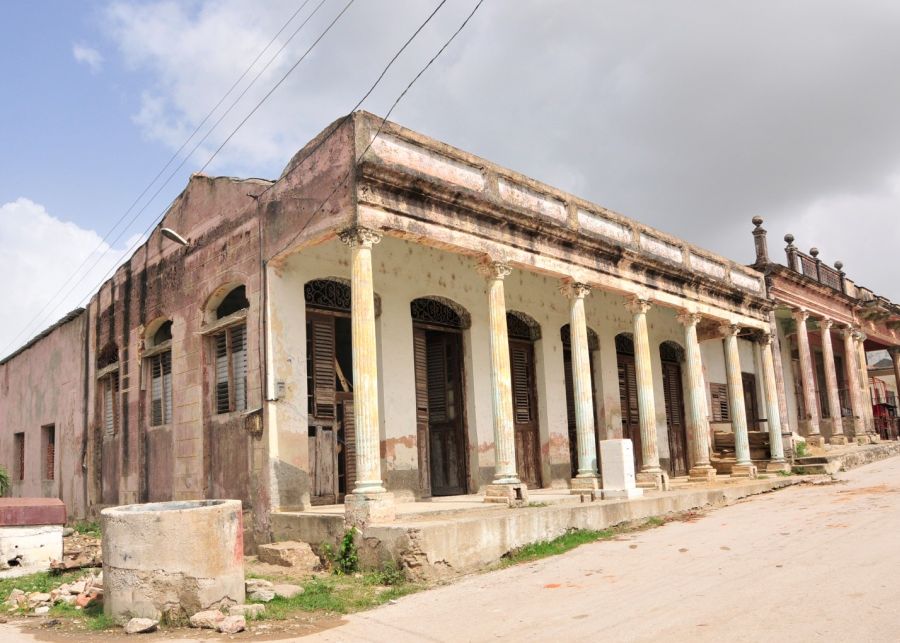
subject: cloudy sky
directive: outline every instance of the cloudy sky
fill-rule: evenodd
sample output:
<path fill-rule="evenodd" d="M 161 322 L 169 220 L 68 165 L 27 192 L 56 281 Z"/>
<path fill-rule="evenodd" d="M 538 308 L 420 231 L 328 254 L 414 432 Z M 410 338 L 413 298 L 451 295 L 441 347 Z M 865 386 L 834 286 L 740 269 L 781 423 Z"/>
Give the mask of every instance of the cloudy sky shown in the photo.
<path fill-rule="evenodd" d="M 900 244 L 900 3 L 889 0 L 641 1 L 487 0 L 468 27 L 399 105 L 392 120 L 572 192 L 739 261 L 752 262 L 751 216 L 764 216 L 772 253 L 780 259 L 783 234 L 791 231 L 804 251 L 815 245 L 829 264 L 840 258 L 850 278 L 900 302 L 900 280 L 890 257 Z M 169 169 L 114 230 L 110 230 L 194 129 L 302 4 L 302 0 L 89 1 L 81 3 L 13 0 L 2 5 L 0 71 L 6 82 L 0 105 L 0 266 L 10 293 L 0 320 L 0 353 L 77 305 L 124 254 L 245 115 L 312 43 L 349 0 L 311 0 L 267 50 L 232 98 L 272 59 L 255 84 L 199 146 L 163 187 Z M 401 44 L 437 5 L 437 0 L 356 0 L 333 29 L 208 167 L 208 173 L 276 178 L 294 151 L 356 102 Z M 449 0 L 363 106 L 382 114 L 409 80 L 461 22 L 476 0 Z M 231 102 L 229 98 L 201 131 L 201 137 Z M 318 6 L 307 26 L 291 36 Z"/>

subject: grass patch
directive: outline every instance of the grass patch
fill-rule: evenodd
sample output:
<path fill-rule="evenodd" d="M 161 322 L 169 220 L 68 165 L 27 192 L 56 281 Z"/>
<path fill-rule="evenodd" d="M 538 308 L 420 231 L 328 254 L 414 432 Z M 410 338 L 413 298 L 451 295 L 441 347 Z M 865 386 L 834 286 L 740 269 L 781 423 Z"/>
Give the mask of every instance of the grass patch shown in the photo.
<path fill-rule="evenodd" d="M 99 538 L 101 537 L 101 532 L 100 523 L 95 521 L 79 521 L 72 524 L 71 527 L 78 533 Z"/>
<path fill-rule="evenodd" d="M 77 570 L 58 574 L 53 574 L 49 572 L 39 572 L 34 574 L 0 580 L 0 604 L 6 600 L 13 589 L 19 589 L 27 593 L 32 592 L 42 592 L 47 593 L 63 584 L 74 581 L 84 575 L 84 570 Z"/>
<path fill-rule="evenodd" d="M 582 545 L 598 541 L 609 540 L 619 535 L 654 528 L 664 525 L 668 520 L 662 517 L 653 516 L 638 524 L 629 523 L 602 530 L 572 530 L 552 540 L 536 542 L 514 550 L 505 555 L 498 566 L 505 567 L 565 553 Z"/>
<path fill-rule="evenodd" d="M 106 616 L 104 613 L 102 604 L 95 603 L 84 609 L 76 609 L 75 605 L 70 605 L 63 603 L 58 603 L 52 607 L 49 613 L 50 616 L 69 619 L 83 623 L 89 631 L 100 631 L 117 628 L 117 623 L 112 619 Z"/>
<path fill-rule="evenodd" d="M 792 470 L 788 471 L 780 470 L 776 472 L 778 476 L 785 477 L 789 477 L 795 474 L 793 472 Z"/>
<path fill-rule="evenodd" d="M 562 554 L 582 545 L 593 542 L 610 539 L 616 535 L 615 531 L 611 529 L 605 530 L 576 530 L 570 531 L 552 540 L 536 542 L 514 550 L 504 557 L 501 566 L 508 566 L 556 555 Z"/>
<path fill-rule="evenodd" d="M 290 599 L 277 597 L 265 604 L 266 608 L 263 619 L 285 620 L 298 612 L 322 612 L 338 614 L 346 614 L 364 610 L 381 605 L 389 601 L 424 589 L 423 585 L 408 582 L 400 571 L 383 570 L 375 572 L 310 579 L 303 584 L 304 592 Z"/>

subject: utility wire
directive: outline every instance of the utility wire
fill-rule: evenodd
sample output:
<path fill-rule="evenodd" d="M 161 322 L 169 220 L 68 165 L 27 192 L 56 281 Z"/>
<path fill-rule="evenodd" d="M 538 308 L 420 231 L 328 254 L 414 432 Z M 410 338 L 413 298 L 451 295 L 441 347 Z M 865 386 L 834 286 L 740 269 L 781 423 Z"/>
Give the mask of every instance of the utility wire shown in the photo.
<path fill-rule="evenodd" d="M 348 180 L 362 159 L 369 150 L 382 131 L 391 114 L 399 103 L 418 80 L 442 54 L 453 41 L 464 29 L 481 6 L 484 0 L 478 0 L 476 5 L 457 29 L 435 54 L 421 69 L 394 101 L 390 108 L 382 119 L 375 133 L 365 148 L 356 159 L 354 164 L 343 177 L 335 185 L 333 189 L 310 216 L 308 220 L 289 241 L 273 254 L 271 258 L 279 254 L 293 244 L 310 224 L 340 187 Z"/>
<path fill-rule="evenodd" d="M 92 255 L 100 249 L 122 222 L 198 133 L 229 96 L 239 85 L 290 24 L 311 0 L 304 0 L 284 23 L 279 30 L 259 52 L 254 59 L 213 107 L 209 111 L 191 133 L 117 220 L 97 245 L 71 273 L 67 279 L 38 312 L 7 345 L 7 350 L 15 345 L 16 341 L 36 323 L 87 263 Z M 264 71 L 308 21 L 308 18 L 293 34 L 266 65 L 260 73 Z M 120 236 L 108 243 L 108 248 L 91 267 L 88 272 L 93 269 Z M 259 77 L 259 73 L 247 88 L 251 87 Z M 221 118 L 210 130 L 207 135 L 212 132 L 221 120 Z M 237 101 L 247 92 L 246 88 Z M 156 194 L 150 199 L 151 203 Z M 225 113 L 230 112 L 230 107 Z M 196 148 L 186 158 L 190 156 Z"/>
<path fill-rule="evenodd" d="M 294 70 L 308 55 L 346 12 L 356 0 L 349 0 L 343 8 L 299 59 L 282 77 L 276 84 L 275 88 L 281 85 Z M 165 215 L 174 203 L 174 199 L 151 223 L 126 251 L 125 255 L 131 255 L 144 239 Z M 199 172 L 206 168 L 224 147 L 224 142 L 213 153 L 203 166 Z M 256 112 L 261 106 L 273 93 L 274 89 L 264 96 L 251 111 L 250 115 Z M 249 116 L 242 120 L 226 139 L 227 143 L 248 120 Z M 106 272 L 99 282 L 100 286 L 117 270 L 115 266 Z M 85 302 L 91 297 L 95 288 L 84 298 Z M 322 5 L 327 0 L 322 0 L 318 6 Z"/>

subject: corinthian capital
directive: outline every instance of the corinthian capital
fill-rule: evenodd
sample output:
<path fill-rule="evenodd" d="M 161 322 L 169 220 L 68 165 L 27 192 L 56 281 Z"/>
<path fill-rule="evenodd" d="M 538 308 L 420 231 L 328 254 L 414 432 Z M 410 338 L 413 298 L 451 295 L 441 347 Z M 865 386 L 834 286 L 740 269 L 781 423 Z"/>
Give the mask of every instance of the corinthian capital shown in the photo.
<path fill-rule="evenodd" d="M 719 326 L 720 333 L 724 336 L 736 336 L 741 330 L 741 326 L 738 324 L 724 323 Z"/>
<path fill-rule="evenodd" d="M 582 299 L 591 293 L 591 289 L 589 285 L 580 282 L 570 281 L 565 281 L 560 286 L 560 292 L 566 297 L 570 299 Z"/>
<path fill-rule="evenodd" d="M 637 296 L 633 296 L 626 302 L 626 309 L 635 314 L 646 314 L 652 306 L 652 303 L 647 299 Z"/>
<path fill-rule="evenodd" d="M 340 240 L 351 248 L 356 247 L 370 248 L 382 240 L 382 233 L 376 230 L 362 227 L 352 227 L 341 231 L 338 235 Z"/>
<path fill-rule="evenodd" d="M 679 321 L 683 326 L 687 327 L 692 326 L 696 326 L 703 318 L 701 314 L 695 312 L 685 311 L 676 316 L 677 321 Z"/>
<path fill-rule="evenodd" d="M 512 273 L 512 268 L 509 264 L 503 261 L 484 260 L 479 263 L 477 267 L 478 272 L 484 276 L 489 280 L 502 280 Z"/>

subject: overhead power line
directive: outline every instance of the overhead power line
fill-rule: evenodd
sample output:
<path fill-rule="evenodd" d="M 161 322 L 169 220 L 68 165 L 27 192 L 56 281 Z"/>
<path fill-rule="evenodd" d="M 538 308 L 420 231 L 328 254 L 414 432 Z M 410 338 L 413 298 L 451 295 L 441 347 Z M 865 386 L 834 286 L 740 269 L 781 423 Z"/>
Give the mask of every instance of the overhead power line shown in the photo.
<path fill-rule="evenodd" d="M 66 299 L 84 279 L 110 251 L 115 244 L 176 174 L 262 75 L 316 13 L 326 0 L 322 0 L 282 45 L 213 125 L 184 158 L 163 183 L 114 239 L 110 240 L 112 234 L 170 166 L 256 65 L 262 57 L 271 47 L 311 0 L 304 0 L 240 75 L 173 154 L 98 243 L 97 247 L 88 254 L 38 312 L 8 344 L 4 353 L 13 348 L 18 340 L 37 324 L 38 329 L 46 311 L 54 312 L 56 307 L 48 308 L 56 301 L 66 288 L 85 266 L 93 255 L 106 244 L 106 248 L 66 294 Z"/>

